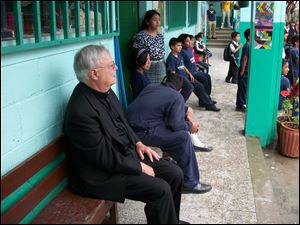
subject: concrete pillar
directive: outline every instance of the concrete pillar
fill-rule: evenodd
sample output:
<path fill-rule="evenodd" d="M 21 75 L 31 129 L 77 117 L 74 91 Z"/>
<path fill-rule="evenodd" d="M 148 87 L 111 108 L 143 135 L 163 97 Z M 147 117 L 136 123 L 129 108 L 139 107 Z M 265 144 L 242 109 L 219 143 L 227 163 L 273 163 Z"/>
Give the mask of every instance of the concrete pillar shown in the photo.
<path fill-rule="evenodd" d="M 247 107 L 245 132 L 246 136 L 254 136 L 259 137 L 262 148 L 271 143 L 271 142 L 276 136 L 276 123 L 278 111 L 278 106 L 280 85 L 280 81 L 282 60 L 282 54 L 284 30 L 285 12 L 285 1 L 273 1 L 274 7 L 271 40 L 272 43 L 270 47 L 266 46 L 264 47 L 268 49 L 259 48 L 255 43 L 255 34 L 257 30 L 255 27 L 256 9 L 260 1 L 250 2 L 252 12 L 251 21 L 251 33 L 250 56 L 249 67 L 250 71 L 248 83 L 248 88 Z M 246 23 L 243 23 L 241 31 L 250 25 Z"/>

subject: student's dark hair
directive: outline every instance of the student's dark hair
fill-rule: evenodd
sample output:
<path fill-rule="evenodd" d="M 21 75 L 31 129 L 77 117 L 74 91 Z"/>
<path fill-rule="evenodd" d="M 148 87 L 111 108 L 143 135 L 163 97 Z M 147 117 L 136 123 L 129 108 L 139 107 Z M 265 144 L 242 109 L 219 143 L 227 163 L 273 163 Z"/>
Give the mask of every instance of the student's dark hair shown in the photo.
<path fill-rule="evenodd" d="M 194 39 L 195 37 L 193 35 L 189 35 L 190 39 Z"/>
<path fill-rule="evenodd" d="M 203 36 L 202 32 L 199 32 L 195 37 L 195 39 L 202 38 Z"/>
<path fill-rule="evenodd" d="M 179 41 L 180 40 L 183 44 L 184 42 L 188 37 L 189 39 L 189 34 L 187 34 L 183 33 L 185 34 L 180 34 L 178 37 Z"/>
<path fill-rule="evenodd" d="M 292 45 L 295 46 L 295 43 L 298 42 L 299 42 L 299 35 L 296 35 L 292 37 L 291 40 Z"/>
<path fill-rule="evenodd" d="M 248 42 L 250 39 L 250 28 L 246 29 L 244 32 L 244 36 Z"/>
<path fill-rule="evenodd" d="M 284 66 L 285 65 L 290 62 L 288 61 L 290 60 L 285 59 L 282 59 L 282 69 Z"/>
<path fill-rule="evenodd" d="M 147 56 L 149 53 L 147 50 L 142 48 L 143 49 L 135 49 L 135 60 L 136 68 L 139 68 L 145 65 L 147 60 Z"/>
<path fill-rule="evenodd" d="M 170 50 L 171 48 L 171 46 L 175 46 L 177 43 L 181 43 L 181 42 L 178 38 L 174 37 L 170 39 L 169 44 Z"/>
<path fill-rule="evenodd" d="M 210 5 L 209 3 L 209 6 L 213 6 L 215 5 L 211 3 Z"/>
<path fill-rule="evenodd" d="M 289 34 L 287 37 L 286 43 L 287 42 L 289 44 L 291 44 L 291 40 L 292 36 Z"/>
<path fill-rule="evenodd" d="M 231 33 L 231 38 L 233 39 L 238 35 L 241 33 L 237 32 L 235 32 L 235 31 Z"/>
<path fill-rule="evenodd" d="M 177 91 L 180 91 L 178 90 L 182 89 L 183 81 L 183 77 L 182 77 L 177 73 L 172 73 L 169 71 L 168 71 L 166 76 L 163 79 L 161 83 L 162 84 L 170 83 L 174 85 Z"/>
<path fill-rule="evenodd" d="M 150 21 L 152 17 L 156 15 L 160 16 L 160 13 L 155 10 L 149 10 L 145 13 L 141 26 L 141 30 L 143 30 L 149 27 L 150 26 L 146 23 Z"/>

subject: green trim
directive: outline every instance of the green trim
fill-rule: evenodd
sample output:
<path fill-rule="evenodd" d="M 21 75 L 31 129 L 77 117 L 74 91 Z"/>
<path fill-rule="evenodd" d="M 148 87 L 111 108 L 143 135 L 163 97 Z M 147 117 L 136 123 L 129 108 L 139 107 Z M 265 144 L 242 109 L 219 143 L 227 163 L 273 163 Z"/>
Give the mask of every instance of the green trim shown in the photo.
<path fill-rule="evenodd" d="M 19 45 L 23 44 L 24 40 L 24 36 L 22 22 L 21 2 L 19 1 L 13 1 L 13 10 L 15 14 L 14 15 L 15 20 L 14 21 L 15 32 L 16 40 L 16 44 Z"/>
<path fill-rule="evenodd" d="M 33 11 L 34 25 L 34 29 L 35 41 L 36 43 L 41 42 L 41 35 L 42 37 L 41 30 L 41 21 L 40 6 L 40 2 L 38 1 L 33 1 Z"/>
<path fill-rule="evenodd" d="M 68 182 L 68 178 L 65 178 L 62 182 L 53 189 L 40 203 L 29 213 L 21 220 L 19 224 L 28 224 L 32 222 L 41 212 L 61 191 L 66 187 Z"/>
<path fill-rule="evenodd" d="M 23 197 L 39 183 L 51 172 L 60 164 L 64 161 L 65 157 L 64 153 L 62 153 L 54 160 L 46 166 L 43 168 L 32 177 L 19 187 L 13 192 L 3 200 L 1 202 L 1 214 L 5 213 L 5 212 Z"/>
<path fill-rule="evenodd" d="M 189 24 L 188 26 L 190 27 L 197 24 L 198 7 L 198 1 L 188 1 L 188 24 Z"/>
<path fill-rule="evenodd" d="M 85 1 L 85 24 L 86 36 L 90 36 L 90 3 L 89 1 Z"/>
<path fill-rule="evenodd" d="M 81 2 L 77 1 L 75 3 L 75 25 L 76 23 L 75 28 L 75 33 L 76 37 L 80 37 L 81 36 L 80 25 L 80 3 Z"/>
<path fill-rule="evenodd" d="M 94 2 L 94 31 L 95 35 L 98 35 L 99 33 L 99 29 L 98 18 L 99 20 L 98 16 L 99 17 L 98 13 L 99 9 L 98 1 Z"/>
<path fill-rule="evenodd" d="M 112 5 L 112 1 L 109 1 L 109 32 L 113 32 L 113 21 L 114 23 L 113 18 L 113 12 Z"/>
<path fill-rule="evenodd" d="M 171 30 L 172 28 L 185 27 L 186 27 L 186 20 L 187 16 L 186 14 L 187 8 L 186 1 L 169 1 L 168 4 L 168 30 Z"/>
<path fill-rule="evenodd" d="M 1 47 L 1 55 L 5 54 L 18 52 L 28 50 L 32 50 L 40 48 L 56 46 L 57 45 L 64 44 L 68 44 L 85 41 L 90 40 L 98 39 L 102 39 L 111 38 L 115 36 L 119 36 L 119 33 L 115 32 L 114 33 L 108 34 L 102 34 L 97 36 L 93 36 L 83 37 L 73 38 L 58 40 L 46 42 L 34 43 L 27 44 L 15 46 L 11 46 Z"/>
<path fill-rule="evenodd" d="M 68 39 L 69 37 L 69 22 L 68 3 L 67 1 L 63 1 L 62 3 L 63 17 L 63 23 L 64 35 L 64 39 Z"/>
<path fill-rule="evenodd" d="M 107 30 L 107 6 L 106 1 L 102 1 L 102 33 L 104 34 L 108 33 Z"/>
<path fill-rule="evenodd" d="M 116 13 L 116 24 L 117 22 L 116 26 L 117 32 L 120 32 L 120 21 L 119 17 L 120 19 L 119 14 L 119 1 L 116 1 L 116 7 L 115 5 Z"/>
<path fill-rule="evenodd" d="M 53 21 L 50 23 L 51 35 L 51 41 L 56 40 L 56 14 L 55 1 L 50 1 L 49 3 L 49 7 L 50 21 Z"/>
<path fill-rule="evenodd" d="M 184 26 L 177 26 L 179 27 L 174 27 L 168 28 L 168 31 L 171 31 L 178 30 L 186 27 Z"/>

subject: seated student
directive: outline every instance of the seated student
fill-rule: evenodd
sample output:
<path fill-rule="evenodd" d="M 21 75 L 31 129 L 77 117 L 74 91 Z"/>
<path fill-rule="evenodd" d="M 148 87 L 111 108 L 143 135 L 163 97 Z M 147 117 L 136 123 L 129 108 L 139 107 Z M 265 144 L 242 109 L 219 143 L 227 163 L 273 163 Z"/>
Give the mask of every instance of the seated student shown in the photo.
<path fill-rule="evenodd" d="M 195 36 L 195 40 L 194 47 L 196 50 L 196 52 L 198 52 L 204 56 L 204 61 L 208 66 L 212 66 L 209 63 L 209 58 L 213 57 L 212 56 L 212 55 L 211 51 L 207 48 L 202 39 L 203 39 L 203 35 L 202 32 L 200 32 Z"/>
<path fill-rule="evenodd" d="M 192 50 L 196 65 L 197 65 L 199 70 L 203 72 L 209 73 L 209 66 L 204 61 L 204 54 L 197 50 L 194 49 L 196 49 L 195 46 L 195 37 L 192 35 L 188 36 L 190 37 L 191 44 L 190 45 Z"/>
<path fill-rule="evenodd" d="M 116 83 L 116 73 L 117 67 L 105 46 L 89 45 L 77 52 L 74 59 L 74 70 L 79 81 L 70 98 L 66 111 L 64 123 L 64 132 L 71 146 L 68 150 L 68 156 L 71 166 L 70 170 L 69 183 L 70 188 L 83 196 L 119 202 L 124 202 L 126 198 L 147 203 L 144 208 L 148 223 L 169 224 L 179 224 L 181 193 L 183 178 L 182 170 L 175 164 L 161 159 L 157 153 L 143 144 L 130 127 L 127 122 L 117 97 L 110 87 Z"/>
<path fill-rule="evenodd" d="M 143 142 L 150 146 L 158 147 L 168 154 L 177 161 L 177 163 L 184 173 L 183 193 L 204 193 L 211 190 L 211 186 L 200 182 L 200 176 L 197 161 L 195 154 L 195 150 L 191 141 L 190 133 L 197 133 L 199 129 L 199 123 L 187 121 L 185 119 L 185 102 L 180 92 L 183 82 L 183 77 L 177 74 L 173 74 L 169 73 L 164 79 L 161 85 L 150 84 L 139 95 L 127 108 L 126 116 L 129 123 L 132 128 Z"/>
<path fill-rule="evenodd" d="M 193 75 L 187 70 L 184 64 L 182 56 L 180 54 L 182 48 L 182 44 L 180 40 L 176 38 L 171 38 L 169 42 L 169 47 L 171 48 L 171 52 L 167 58 L 166 62 L 167 70 L 168 71 L 172 73 L 177 73 L 181 75 L 184 79 L 183 80 L 183 87 L 185 86 L 189 86 L 189 85 L 193 87 L 193 91 L 198 98 L 199 100 L 199 107 L 201 103 L 202 104 L 206 107 L 206 110 L 215 111 L 221 111 L 215 106 L 215 102 L 213 102 L 205 89 L 204 85 L 198 81 L 194 79 Z M 182 92 L 185 102 L 188 98 L 187 94 Z"/>
<path fill-rule="evenodd" d="M 189 35 L 187 34 L 180 34 L 178 38 L 182 43 L 182 51 L 179 53 L 182 55 L 184 62 L 185 66 L 189 72 L 193 75 L 193 77 L 203 84 L 206 90 L 209 95 L 211 94 L 212 85 L 211 84 L 211 78 L 209 74 L 198 71 L 197 68 L 193 54 L 191 48 Z"/>
<path fill-rule="evenodd" d="M 149 52 L 145 49 L 141 48 L 143 49 L 137 50 L 136 49 L 137 53 L 134 55 L 136 56 L 135 59 L 136 70 L 135 71 L 130 78 L 131 90 L 132 88 L 133 95 L 133 99 L 135 99 L 142 90 L 149 84 L 150 84 L 150 81 L 147 75 L 146 71 L 148 71 L 150 67 L 151 64 Z"/>
<path fill-rule="evenodd" d="M 286 97 L 282 92 L 283 91 L 287 91 L 289 95 L 291 87 L 290 82 L 288 78 L 286 76 L 288 75 L 289 69 L 289 65 L 288 60 L 283 59 L 282 62 L 282 71 L 280 87 L 279 105 L 278 107 L 280 111 L 282 108 L 282 103 Z"/>
<path fill-rule="evenodd" d="M 225 79 L 225 82 L 230 83 L 230 79 L 232 83 L 237 84 L 239 69 L 239 50 L 243 47 L 241 46 L 243 45 L 239 44 L 240 38 L 240 33 L 238 32 L 232 32 L 231 36 L 232 40 L 230 44 L 230 50 L 231 56 L 229 68 L 227 76 Z"/>

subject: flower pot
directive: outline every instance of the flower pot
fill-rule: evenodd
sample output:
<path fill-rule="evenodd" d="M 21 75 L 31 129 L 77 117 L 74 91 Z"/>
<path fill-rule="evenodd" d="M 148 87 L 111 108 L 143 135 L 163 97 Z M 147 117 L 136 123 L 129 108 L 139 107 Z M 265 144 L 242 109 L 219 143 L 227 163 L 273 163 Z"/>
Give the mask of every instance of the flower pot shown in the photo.
<path fill-rule="evenodd" d="M 280 141 L 280 153 L 285 156 L 294 158 L 299 157 L 299 129 L 295 129 L 288 126 L 293 124 L 294 123 L 286 122 L 282 122 L 280 128 L 280 132 L 279 137 Z"/>
<path fill-rule="evenodd" d="M 288 121 L 288 118 L 290 117 L 283 115 L 282 116 L 278 116 L 277 119 L 277 145 L 279 148 L 280 144 L 280 137 L 279 139 L 280 135 L 280 131 L 281 123 Z"/>

